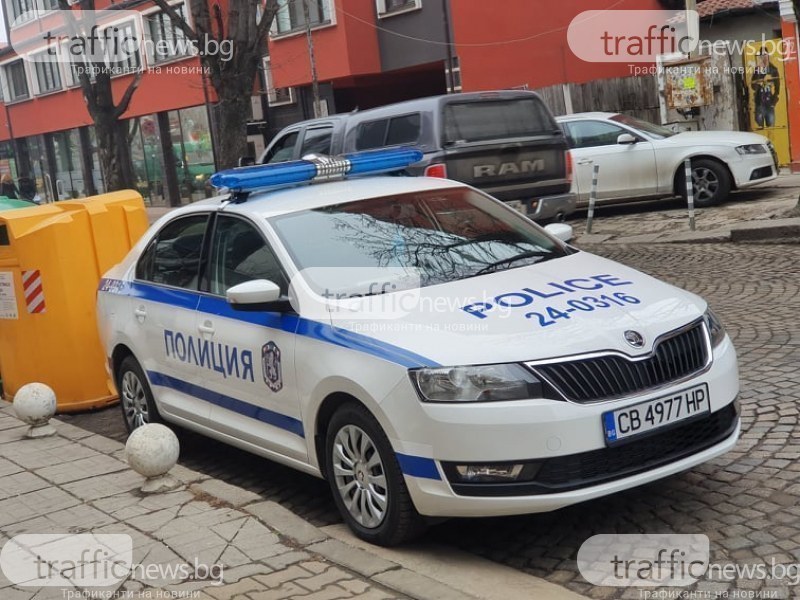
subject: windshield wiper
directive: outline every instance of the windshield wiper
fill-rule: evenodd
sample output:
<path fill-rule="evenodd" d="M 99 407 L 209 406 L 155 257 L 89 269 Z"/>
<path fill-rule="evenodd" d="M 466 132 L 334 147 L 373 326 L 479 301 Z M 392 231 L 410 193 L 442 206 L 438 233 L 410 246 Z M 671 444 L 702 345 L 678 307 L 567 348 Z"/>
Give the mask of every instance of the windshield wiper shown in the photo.
<path fill-rule="evenodd" d="M 552 252 L 538 251 L 527 251 L 514 256 L 491 263 L 485 267 L 476 272 L 473 276 L 478 276 L 492 271 L 502 266 L 511 264 L 519 260 L 522 260 L 530 258 L 544 258 L 552 254 Z"/>

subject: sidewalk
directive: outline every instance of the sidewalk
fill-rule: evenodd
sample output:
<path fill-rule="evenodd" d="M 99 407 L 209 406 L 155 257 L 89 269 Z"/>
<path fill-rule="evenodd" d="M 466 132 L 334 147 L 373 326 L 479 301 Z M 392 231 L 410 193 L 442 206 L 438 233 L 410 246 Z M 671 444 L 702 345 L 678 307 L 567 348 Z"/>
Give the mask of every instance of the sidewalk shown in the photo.
<path fill-rule="evenodd" d="M 690 231 L 687 208 L 678 200 L 658 200 L 629 205 L 623 208 L 600 205 L 596 208 L 592 234 L 586 234 L 586 214 L 584 210 L 568 222 L 574 227 L 576 244 L 689 243 L 749 242 L 770 243 L 800 240 L 800 219 L 782 217 L 797 204 L 800 191 L 800 174 L 783 174 L 773 183 L 732 194 L 727 202 L 717 206 L 696 210 L 696 231 Z"/>
<path fill-rule="evenodd" d="M 90 597 L 117 598 L 197 598 L 203 600 L 263 600 L 293 598 L 308 600 L 417 598 L 434 600 L 542 598 L 570 600 L 582 597 L 553 584 L 480 558 L 423 542 L 399 549 L 374 548 L 355 539 L 342 525 L 318 529 L 276 503 L 262 500 L 261 496 L 177 465 L 171 473 L 185 485 L 174 492 L 148 496 L 140 494 L 142 478 L 126 465 L 123 444 L 55 420 L 56 436 L 42 439 L 24 439 L 27 427 L 15 417 L 12 406 L 0 401 L 0 548 L 12 537 L 22 534 L 128 534 L 133 539 L 133 565 L 221 565 L 213 581 L 145 577 L 145 569 L 137 569 L 114 588 L 81 589 L 14 587 L 0 570 L 0 599 L 5 600 L 41 600 Z"/>

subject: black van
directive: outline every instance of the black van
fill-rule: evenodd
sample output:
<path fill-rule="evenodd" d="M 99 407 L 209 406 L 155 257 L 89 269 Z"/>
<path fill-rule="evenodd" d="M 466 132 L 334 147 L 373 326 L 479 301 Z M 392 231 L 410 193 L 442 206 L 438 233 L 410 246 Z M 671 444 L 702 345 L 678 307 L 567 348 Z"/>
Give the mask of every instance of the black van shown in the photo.
<path fill-rule="evenodd" d="M 559 220 L 575 210 L 576 198 L 570 191 L 572 167 L 564 134 L 539 96 L 533 92 L 517 91 L 497 91 L 446 95 L 403 102 L 368 110 L 304 121 L 285 128 L 275 137 L 257 162 L 264 164 L 299 159 L 309 154 L 342 154 L 390 146 L 413 145 L 425 152 L 423 161 L 410 170 L 411 174 L 450 178 L 473 186 L 499 199 L 513 204 L 536 220 Z"/>

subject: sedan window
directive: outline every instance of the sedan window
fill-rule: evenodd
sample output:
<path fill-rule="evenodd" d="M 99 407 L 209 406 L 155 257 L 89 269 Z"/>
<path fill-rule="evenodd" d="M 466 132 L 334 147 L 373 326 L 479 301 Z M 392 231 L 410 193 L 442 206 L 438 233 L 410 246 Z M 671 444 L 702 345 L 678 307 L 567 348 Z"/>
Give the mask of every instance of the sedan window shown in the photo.
<path fill-rule="evenodd" d="M 210 292 L 223 297 L 229 288 L 244 282 L 260 279 L 270 280 L 280 286 L 284 294 L 287 287 L 285 278 L 277 260 L 261 234 L 249 223 L 240 218 L 225 216 L 219 216 L 211 244 L 212 252 L 209 272 Z"/>
<path fill-rule="evenodd" d="M 203 242 L 208 220 L 208 214 L 199 214 L 176 219 L 167 224 L 157 235 L 140 258 L 136 271 L 136 278 L 142 280 L 174 287 L 189 289 L 197 289 Z"/>
<path fill-rule="evenodd" d="M 573 121 L 566 124 L 569 131 L 569 136 L 573 143 L 573 148 L 584 148 L 611 145 L 616 145 L 618 136 L 628 131 L 618 126 L 600 121 Z"/>

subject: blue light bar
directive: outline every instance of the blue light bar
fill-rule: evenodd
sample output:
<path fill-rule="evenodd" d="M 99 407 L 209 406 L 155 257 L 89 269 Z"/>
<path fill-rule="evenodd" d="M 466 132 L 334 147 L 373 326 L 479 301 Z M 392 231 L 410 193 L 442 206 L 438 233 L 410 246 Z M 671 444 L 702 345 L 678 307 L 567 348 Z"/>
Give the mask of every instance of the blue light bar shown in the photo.
<path fill-rule="evenodd" d="M 396 148 L 355 153 L 339 156 L 311 156 L 303 160 L 267 165 L 259 165 L 222 171 L 213 175 L 210 179 L 212 185 L 219 188 L 224 187 L 236 192 L 243 192 L 275 187 L 284 187 L 297 184 L 318 182 L 354 176 L 373 175 L 401 170 L 423 159 L 423 153 L 413 148 Z"/>

